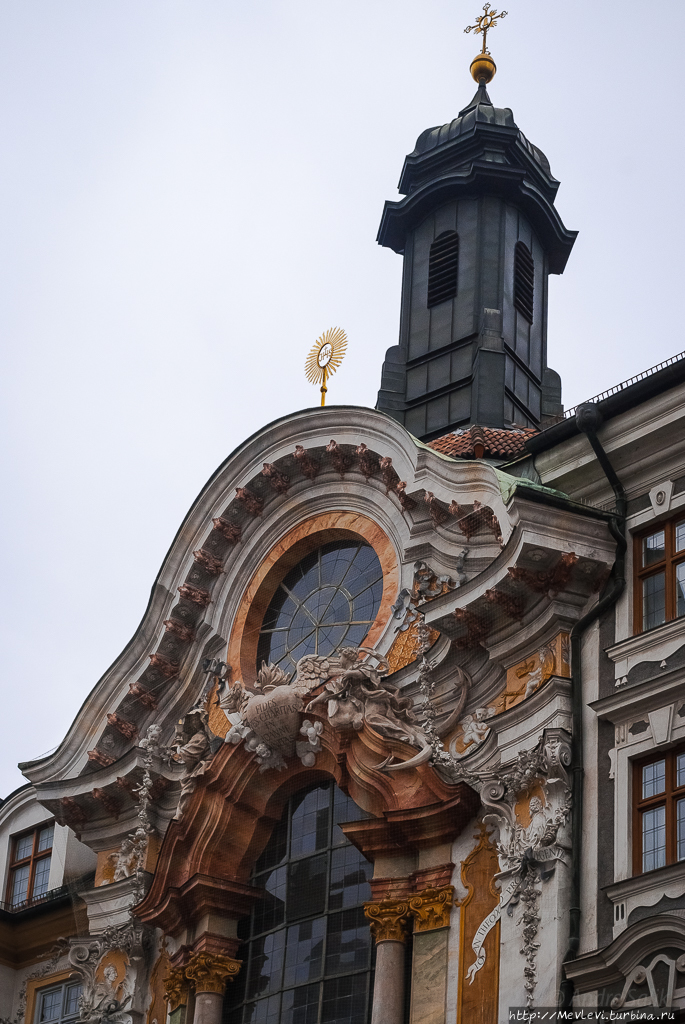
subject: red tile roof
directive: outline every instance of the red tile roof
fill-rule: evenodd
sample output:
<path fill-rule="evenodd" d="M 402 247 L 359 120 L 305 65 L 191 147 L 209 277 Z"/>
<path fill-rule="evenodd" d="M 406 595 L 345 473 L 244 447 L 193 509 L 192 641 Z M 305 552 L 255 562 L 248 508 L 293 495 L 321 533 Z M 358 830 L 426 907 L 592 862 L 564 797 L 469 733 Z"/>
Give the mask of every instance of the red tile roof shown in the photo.
<path fill-rule="evenodd" d="M 525 442 L 539 431 L 534 428 L 523 428 L 499 429 L 475 426 L 452 432 L 428 442 L 428 446 L 441 453 L 453 458 L 478 458 L 511 459 L 525 454 Z"/>

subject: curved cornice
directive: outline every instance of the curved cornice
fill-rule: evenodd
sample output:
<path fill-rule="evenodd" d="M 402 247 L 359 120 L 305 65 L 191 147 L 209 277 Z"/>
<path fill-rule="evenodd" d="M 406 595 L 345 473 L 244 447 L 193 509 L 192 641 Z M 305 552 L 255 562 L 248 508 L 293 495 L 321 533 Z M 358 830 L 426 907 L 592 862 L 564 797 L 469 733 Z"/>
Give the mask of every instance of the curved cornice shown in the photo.
<path fill-rule="evenodd" d="M 407 233 L 415 227 L 439 204 L 477 194 L 497 194 L 520 206 L 529 218 L 547 252 L 550 273 L 562 274 L 578 233 L 566 229 L 555 207 L 528 178 L 526 169 L 482 160 L 474 160 L 462 170 L 440 175 L 397 202 L 386 201 L 377 237 L 378 243 L 400 254 L 405 248 Z"/>
<path fill-rule="evenodd" d="M 195 500 L 171 545 L 153 587 L 150 602 L 134 637 L 86 698 L 63 742 L 52 755 L 20 766 L 34 785 L 73 778 L 86 770 L 97 787 L 97 772 L 90 772 L 89 753 L 94 751 L 102 768 L 122 757 L 136 737 L 126 740 L 107 720 L 108 713 L 133 726 L 141 736 L 151 721 L 163 721 L 168 727 L 198 696 L 203 687 L 202 657 L 224 652 L 231 620 L 246 584 L 266 551 L 289 527 L 318 512 L 336 510 L 370 514 L 391 537 L 401 568 L 400 586 L 411 585 L 414 559 L 432 557 L 449 573 L 463 544 L 463 537 L 434 526 L 420 494 L 411 515 L 404 511 L 396 493 L 388 490 L 379 473 L 367 480 L 353 453 L 362 441 L 375 456 L 392 458 L 393 481 L 407 481 L 407 491 L 430 490 L 447 505 L 453 498 L 491 505 L 507 537 L 510 532 L 497 474 L 488 464 L 453 462 L 418 444 L 394 419 L 376 411 L 357 407 L 330 407 L 302 411 L 275 421 L 251 436 L 224 461 Z M 304 476 L 292 455 L 297 444 L 316 454 L 322 469 L 313 481 Z M 353 464 L 342 481 L 325 449 L 332 438 L 349 453 Z M 286 493 L 278 493 L 261 473 L 265 463 L 287 469 L 292 479 Z M 251 515 L 236 496 L 237 487 L 257 493 L 264 506 L 262 515 Z M 236 525 L 242 539 L 232 546 L 213 525 L 213 520 L 229 521 Z M 161 711 L 140 705 L 140 697 L 129 694 L 131 683 L 156 695 Z M 195 559 L 194 551 L 207 551 L 213 543 L 218 567 L 216 576 Z M 192 597 L 178 597 L 179 587 L 188 587 Z M 199 594 L 207 607 L 200 607 L 193 598 Z"/>
<path fill-rule="evenodd" d="M 578 992 L 590 991 L 601 986 L 623 981 L 624 977 L 646 957 L 669 946 L 685 949 L 685 920 L 670 914 L 659 914 L 644 919 L 629 927 L 605 948 L 585 955 L 564 964 L 566 976 L 573 979 Z"/>

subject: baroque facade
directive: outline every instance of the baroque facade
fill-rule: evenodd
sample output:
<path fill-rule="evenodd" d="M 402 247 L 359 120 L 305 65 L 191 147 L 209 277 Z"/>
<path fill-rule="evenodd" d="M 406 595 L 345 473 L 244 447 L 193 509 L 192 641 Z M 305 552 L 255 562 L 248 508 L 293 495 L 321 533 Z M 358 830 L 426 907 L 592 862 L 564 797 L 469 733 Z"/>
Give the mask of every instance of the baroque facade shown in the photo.
<path fill-rule="evenodd" d="M 512 1007 L 685 1005 L 685 359 L 682 355 L 564 415 L 559 377 L 547 364 L 547 276 L 563 271 L 575 239 L 553 207 L 558 186 L 545 155 L 520 132 L 510 110 L 493 107 L 482 74 L 474 100 L 450 124 L 422 133 L 401 174 L 401 201 L 386 204 L 378 239 L 404 259 L 400 340 L 385 358 L 377 408 L 328 407 L 295 413 L 265 427 L 231 454 L 194 502 L 158 575 L 144 619 L 128 647 L 94 688 L 57 751 L 21 766 L 28 782 L 0 804 L 0 1019 L 4 1024 L 85 1021 L 95 1024 L 332 1024 L 498 1024 Z"/>

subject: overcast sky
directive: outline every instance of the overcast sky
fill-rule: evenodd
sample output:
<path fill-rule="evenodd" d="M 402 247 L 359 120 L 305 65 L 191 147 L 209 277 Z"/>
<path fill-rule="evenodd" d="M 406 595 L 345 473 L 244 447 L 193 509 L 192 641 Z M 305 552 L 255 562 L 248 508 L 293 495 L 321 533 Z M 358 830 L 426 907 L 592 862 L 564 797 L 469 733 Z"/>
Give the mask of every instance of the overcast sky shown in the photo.
<path fill-rule="evenodd" d="M 423 129 L 451 120 L 476 91 L 467 69 L 479 46 L 463 29 L 481 10 L 477 0 L 0 0 L 0 322 L 4 365 L 1 380 L 3 519 L 1 796 L 24 782 L 15 765 L 57 746 L 83 700 L 136 630 L 162 560 L 187 509 L 218 464 L 257 427 L 318 400 L 302 371 L 307 350 L 324 328 L 340 324 L 349 334 L 348 358 L 330 385 L 329 401 L 374 406 L 384 350 L 397 342 L 401 259 L 374 241 L 385 198 L 394 200 L 402 162 Z M 556 204 L 567 227 L 581 232 L 564 276 L 550 279 L 549 364 L 561 373 L 567 407 L 683 350 L 683 53 L 685 5 L 625 0 L 619 7 L 590 0 L 508 0 L 509 15 L 488 40 L 500 71 L 489 89 L 494 104 L 512 107 L 517 124 L 545 152 L 562 184 Z"/>

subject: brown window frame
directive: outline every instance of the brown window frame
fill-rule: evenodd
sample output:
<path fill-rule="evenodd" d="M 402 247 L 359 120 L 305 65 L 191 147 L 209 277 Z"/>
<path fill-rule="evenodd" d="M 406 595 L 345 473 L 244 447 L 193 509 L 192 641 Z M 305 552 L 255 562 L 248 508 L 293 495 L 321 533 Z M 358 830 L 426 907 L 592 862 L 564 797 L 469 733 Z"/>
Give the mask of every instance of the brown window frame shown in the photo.
<path fill-rule="evenodd" d="M 685 522 L 685 509 L 681 509 L 677 515 L 663 522 L 654 522 L 634 535 L 634 634 L 641 633 L 676 619 L 677 600 L 676 567 L 685 561 L 685 549 L 677 552 L 675 546 L 676 526 Z M 643 580 L 663 572 L 665 576 L 665 617 L 664 622 L 645 630 L 643 626 Z M 665 551 L 664 558 L 645 567 L 642 566 L 642 543 L 645 538 L 662 530 L 665 536 Z"/>
<path fill-rule="evenodd" d="M 685 744 L 681 744 L 673 748 L 665 750 L 653 750 L 633 762 L 633 875 L 649 873 L 643 869 L 642 830 L 642 813 L 660 806 L 665 806 L 666 856 L 665 867 L 677 863 L 685 863 L 685 859 L 677 860 L 677 822 L 676 809 L 678 800 L 685 799 L 685 784 L 677 787 L 677 757 L 685 753 Z M 648 798 L 642 798 L 642 769 L 647 765 L 665 760 L 665 787 L 664 792 Z M 663 869 L 657 868 L 648 871 Z"/>
<path fill-rule="evenodd" d="M 38 851 L 39 835 L 47 828 L 54 825 L 54 820 L 50 820 L 11 836 L 11 850 L 6 891 L 6 905 L 12 908 L 13 883 L 15 870 L 29 864 L 29 875 L 27 893 L 25 899 L 13 905 L 29 904 L 35 899 L 43 899 L 46 894 L 40 894 L 37 898 L 33 895 L 35 883 L 36 868 L 39 862 L 52 855 L 54 844 L 54 830 L 52 844 L 46 850 Z M 33 834 L 33 841 L 30 855 L 22 858 L 16 858 L 16 852 L 20 841 Z"/>

